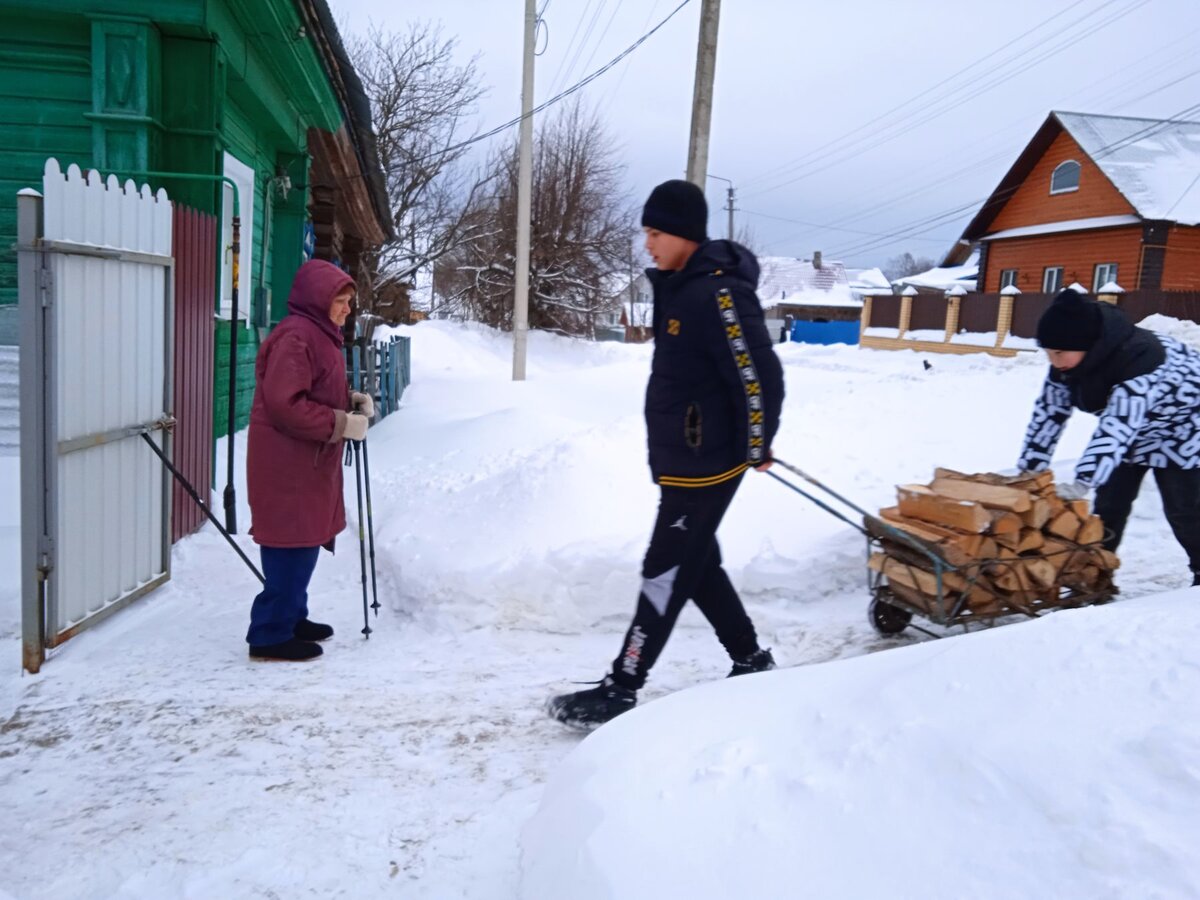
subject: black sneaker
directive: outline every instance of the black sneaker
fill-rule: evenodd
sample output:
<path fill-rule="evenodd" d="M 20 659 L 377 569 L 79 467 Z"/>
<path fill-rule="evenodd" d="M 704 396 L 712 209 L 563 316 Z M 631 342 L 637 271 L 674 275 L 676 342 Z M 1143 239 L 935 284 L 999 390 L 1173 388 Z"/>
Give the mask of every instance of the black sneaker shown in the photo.
<path fill-rule="evenodd" d="M 760 649 L 749 656 L 741 659 L 735 658 L 730 672 L 727 677 L 732 677 L 766 671 L 776 668 L 776 664 L 769 649 Z"/>
<path fill-rule="evenodd" d="M 595 688 L 554 697 L 547 703 L 546 709 L 550 717 L 571 727 L 583 729 L 594 728 L 635 707 L 637 700 L 636 691 L 623 687 L 607 676 Z"/>
<path fill-rule="evenodd" d="M 294 630 L 294 637 L 300 641 L 317 642 L 327 640 L 333 636 L 334 630 L 329 624 L 317 623 L 305 618 L 298 622 Z"/>
<path fill-rule="evenodd" d="M 252 659 L 279 661 L 307 661 L 321 656 L 323 652 L 321 647 L 317 644 L 293 638 L 273 645 L 266 645 L 250 646 L 249 654 Z"/>

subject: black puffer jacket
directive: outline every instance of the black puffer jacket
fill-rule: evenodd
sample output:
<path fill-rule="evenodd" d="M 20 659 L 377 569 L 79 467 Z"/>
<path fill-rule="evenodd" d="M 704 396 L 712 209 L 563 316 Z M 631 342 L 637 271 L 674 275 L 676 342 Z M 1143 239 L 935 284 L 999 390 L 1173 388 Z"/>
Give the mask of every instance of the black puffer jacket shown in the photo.
<path fill-rule="evenodd" d="M 760 271 L 753 253 L 736 243 L 720 240 L 703 243 L 680 272 L 646 271 L 654 290 L 654 354 L 645 403 L 650 467 L 655 480 L 663 486 L 702 487 L 722 482 L 767 459 L 778 425 L 784 390 L 782 369 L 764 323 L 762 310 L 755 292 Z"/>

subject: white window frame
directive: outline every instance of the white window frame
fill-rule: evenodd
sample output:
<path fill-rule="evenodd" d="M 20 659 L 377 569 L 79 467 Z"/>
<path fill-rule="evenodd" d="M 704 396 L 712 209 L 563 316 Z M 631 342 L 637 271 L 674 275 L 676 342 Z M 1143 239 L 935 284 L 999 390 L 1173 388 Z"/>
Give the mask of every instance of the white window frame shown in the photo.
<path fill-rule="evenodd" d="M 1042 292 L 1048 294 L 1055 294 L 1063 288 L 1064 266 L 1052 266 L 1045 268 L 1043 273 Z"/>
<path fill-rule="evenodd" d="M 999 286 L 1001 290 L 1010 286 L 1017 286 L 1019 270 L 1014 268 L 1001 270 L 1000 275 L 1000 282 Z"/>
<path fill-rule="evenodd" d="M 1065 160 L 1053 169 L 1050 181 L 1050 194 L 1053 195 L 1078 191 L 1082 168 L 1079 162 L 1074 160 Z M 1076 177 L 1073 185 L 1065 187 L 1055 187 L 1055 181 L 1067 166 L 1073 166 Z"/>
<path fill-rule="evenodd" d="M 223 156 L 223 174 L 237 185 L 240 221 L 239 290 L 238 316 L 249 328 L 253 304 L 252 277 L 254 257 L 255 170 L 226 151 Z M 217 314 L 219 318 L 229 320 L 232 309 L 232 223 L 234 200 L 233 191 L 229 184 L 222 182 L 222 217 L 220 274 L 221 296 Z"/>
<path fill-rule="evenodd" d="M 1116 283 L 1118 275 L 1118 264 L 1114 262 L 1095 264 L 1092 289 L 1093 294 L 1097 293 L 1101 287 L 1111 281 Z"/>

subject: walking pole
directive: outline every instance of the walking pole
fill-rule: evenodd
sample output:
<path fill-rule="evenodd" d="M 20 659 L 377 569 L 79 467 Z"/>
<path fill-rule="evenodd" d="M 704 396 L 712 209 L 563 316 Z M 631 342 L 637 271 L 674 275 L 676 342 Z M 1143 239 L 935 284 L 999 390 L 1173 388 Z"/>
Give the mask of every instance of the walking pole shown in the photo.
<path fill-rule="evenodd" d="M 358 506 L 358 526 L 360 546 L 360 563 L 363 600 L 364 626 L 361 633 L 368 639 L 372 630 L 369 624 L 367 593 L 365 543 L 363 520 L 363 475 L 360 460 L 360 441 L 352 441 L 356 478 Z"/>
<path fill-rule="evenodd" d="M 376 562 L 373 525 L 368 446 L 366 439 L 362 440 L 362 456 L 365 486 L 371 579 L 372 602 L 371 607 L 377 618 L 380 605 L 377 598 Z"/>
<path fill-rule="evenodd" d="M 147 433 L 142 433 L 142 437 L 155 454 L 159 457 L 163 464 L 205 514 L 210 521 L 225 538 L 261 583 L 265 584 L 264 576 L 246 555 L 223 526 L 184 475 L 173 466 Z"/>

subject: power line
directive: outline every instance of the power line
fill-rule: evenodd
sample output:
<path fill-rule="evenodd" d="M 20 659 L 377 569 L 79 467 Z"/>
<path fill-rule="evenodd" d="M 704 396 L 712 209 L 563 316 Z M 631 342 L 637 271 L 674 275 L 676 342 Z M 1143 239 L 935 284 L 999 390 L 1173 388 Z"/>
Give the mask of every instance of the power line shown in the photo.
<path fill-rule="evenodd" d="M 929 193 L 931 189 L 1012 154 L 1013 150 L 1006 148 L 983 157 L 975 157 L 966 165 L 950 173 L 923 183 L 917 189 L 890 196 L 884 201 L 873 203 L 850 214 L 832 219 L 832 225 L 861 221 L 912 197 Z M 1194 35 L 1200 32 L 1197 28 L 1172 42 L 1128 63 L 1124 69 L 1112 73 L 1106 78 L 1070 96 L 1077 97 L 1088 92 L 1097 85 L 1117 77 L 1123 77 L 1126 69 L 1137 69 L 1138 64 L 1150 58 L 1160 56 L 1163 49 L 1188 40 Z M 994 137 L 1010 132 L 1015 125 L 1025 121 L 1028 116 L 1023 116 L 979 139 L 967 146 L 990 145 Z M 1115 91 L 1111 90 L 1098 95 L 1094 101 L 1102 105 L 1130 87 L 1148 81 L 1148 77 L 1143 76 L 1131 82 L 1126 81 Z M 1188 75 L 1160 84 L 1121 106 L 1144 99 L 1162 91 L 1187 78 L 1200 73 L 1198 69 Z M 1183 53 L 1150 70 L 1151 75 L 1164 68 L 1174 71 L 1177 62 L 1186 57 L 1190 59 L 1194 54 L 1189 48 Z M 954 154 L 941 157 L 941 159 L 962 159 L 961 147 Z"/>
<path fill-rule="evenodd" d="M 833 167 L 879 147 L 941 116 L 1015 77 L 1016 71 L 1001 76 L 969 94 L 954 99 L 951 103 L 916 120 L 910 118 L 893 123 L 885 128 L 899 129 L 869 144 L 874 135 L 852 141 L 844 147 L 821 154 L 805 162 L 792 166 L 792 171 L 813 166 L 823 160 L 834 158 L 824 165 L 804 171 L 792 178 L 752 193 L 775 191 Z M 921 114 L 957 93 L 1012 62 L 1053 38 L 1064 39 L 1061 35 L 1055 35 L 1036 43 L 1026 50 L 951 92 L 915 110 L 914 114 Z M 1150 2 L 1150 0 L 1135 0 L 1132 4 L 1070 39 L 1077 43 Z M 1060 53 L 1060 47 L 1053 46 L 1025 66 L 1024 71 Z M 1066 27 L 1071 27 L 1085 21 L 1085 16 Z M 1106 0 L 1105 6 L 1118 0 Z"/>
<path fill-rule="evenodd" d="M 575 48 L 574 54 L 569 60 L 564 60 L 564 65 L 556 77 L 551 90 L 569 82 L 571 75 L 582 56 L 583 51 L 608 0 L 597 0 L 595 8 L 587 27 Z M 590 7 L 593 0 L 589 0 L 588 6 Z"/>
<path fill-rule="evenodd" d="M 794 219 L 748 210 L 741 209 L 744 214 L 782 222 L 801 225 L 811 228 L 839 231 L 868 236 L 880 237 L 885 236 L 883 233 L 846 228 L 828 224 L 816 223 Z"/>
<path fill-rule="evenodd" d="M 1189 48 L 1181 54 L 1163 59 L 1162 51 L 1188 41 L 1200 30 L 1197 28 L 1135 60 L 1128 61 L 1123 68 L 1063 99 L 1064 103 L 1071 98 L 1091 94 L 1095 95 L 1088 103 L 1108 104 L 1131 87 L 1144 83 L 1163 70 L 1175 71 L 1179 62 L 1194 55 Z M 999 159 L 1012 156 L 1016 151 L 1007 147 L 998 152 L 974 158 L 964 166 L 949 173 L 923 183 L 918 188 L 891 195 L 851 213 L 833 218 L 827 226 L 812 226 L 836 228 L 845 223 L 855 223 L 863 221 L 910 198 L 930 193 L 934 188 L 972 172 Z M 1131 81 L 1123 80 L 1118 88 L 1096 93 L 1094 88 L 1117 78 L 1125 79 L 1127 70 L 1141 71 L 1139 64 L 1156 57 L 1160 64 L 1150 67 L 1142 76 Z M 1199 69 L 1183 76 L 1158 84 L 1155 88 L 1121 104 L 1122 107 L 1151 96 L 1200 73 Z M 1022 117 L 975 141 L 969 146 L 990 145 L 995 137 L 1009 132 L 1028 117 Z M 768 243 L 775 246 L 794 240 L 805 232 L 791 233 Z M 947 154 L 939 159 L 962 158 L 959 147 L 954 154 Z M 915 235 L 912 239 L 934 242 L 937 238 L 920 238 Z M 797 220 L 789 220 L 799 224 L 805 224 Z"/>
<path fill-rule="evenodd" d="M 587 1 L 569 41 L 564 51 L 563 61 L 560 66 L 551 82 L 551 89 L 557 85 L 563 73 L 563 68 L 570 57 L 581 28 L 591 6 L 594 0 L 587 0 Z"/>
<path fill-rule="evenodd" d="M 1040 29 L 1056 18 L 1086 1 L 1076 0 L 1072 4 L 988 54 L 901 103 L 889 109 L 862 125 L 792 160 L 749 180 L 751 184 L 783 173 L 797 164 L 801 164 L 813 155 L 873 126 L 881 120 L 904 108 L 968 71 L 1032 33 Z"/>
<path fill-rule="evenodd" d="M 603 44 L 604 40 L 608 33 L 623 4 L 624 0 L 617 0 L 613 12 L 600 35 L 597 39 L 592 51 L 583 65 L 584 71 L 592 62 L 596 53 Z"/>
<path fill-rule="evenodd" d="M 667 24 L 676 14 L 689 4 L 692 0 L 682 0 L 665 18 L 610 61 L 575 84 L 534 107 L 528 115 L 533 116 L 575 93 L 611 69 L 632 53 L 654 34 Z M 525 116 L 518 116 L 506 122 L 472 138 L 411 161 L 418 162 L 425 159 L 450 153 L 490 138 L 520 123 Z"/>

